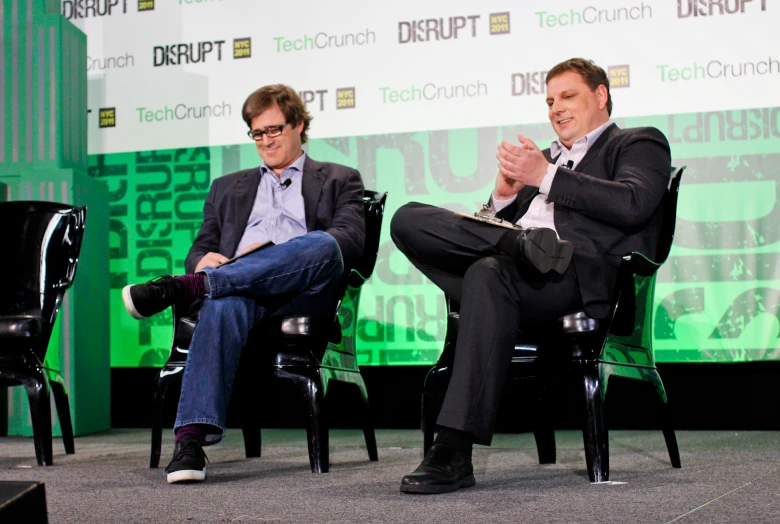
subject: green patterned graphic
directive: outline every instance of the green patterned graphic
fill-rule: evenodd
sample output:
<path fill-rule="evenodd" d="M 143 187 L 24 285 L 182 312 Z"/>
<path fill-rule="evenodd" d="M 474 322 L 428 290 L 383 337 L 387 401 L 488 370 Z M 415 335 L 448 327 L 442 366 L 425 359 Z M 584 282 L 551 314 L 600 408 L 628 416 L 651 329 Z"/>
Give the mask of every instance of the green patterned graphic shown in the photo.
<path fill-rule="evenodd" d="M 616 119 L 621 127 L 651 125 L 663 130 L 671 143 L 674 165 L 688 165 L 682 181 L 675 245 L 659 275 L 656 293 L 655 355 L 659 362 L 764 360 L 780 358 L 778 335 L 780 209 L 777 196 L 780 173 L 780 107 L 757 109 Z M 515 140 L 520 133 L 545 148 L 554 137 L 549 124 L 408 133 L 312 140 L 307 147 L 311 157 L 359 168 L 367 188 L 390 192 L 375 274 L 363 290 L 358 323 L 358 345 L 360 365 L 430 365 L 438 358 L 444 336 L 445 305 L 441 293 L 406 261 L 389 239 L 389 218 L 404 202 L 419 201 L 465 212 L 476 210 L 489 197 L 495 178 L 495 146 L 502 140 Z M 121 289 L 125 284 L 142 282 L 162 274 L 183 272 L 183 260 L 202 220 L 202 205 L 213 178 L 241 169 L 260 165 L 254 144 L 90 156 L 89 173 L 109 185 L 111 213 L 111 366 L 159 366 L 166 360 L 171 342 L 171 315 L 166 313 L 138 323 L 122 307 Z"/>

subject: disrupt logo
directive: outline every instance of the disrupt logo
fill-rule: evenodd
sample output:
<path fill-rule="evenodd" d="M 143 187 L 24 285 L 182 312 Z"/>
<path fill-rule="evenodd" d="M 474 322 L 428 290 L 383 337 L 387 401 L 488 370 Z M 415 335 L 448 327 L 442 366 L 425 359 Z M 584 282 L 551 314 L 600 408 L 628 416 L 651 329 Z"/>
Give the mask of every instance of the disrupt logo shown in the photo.
<path fill-rule="evenodd" d="M 233 59 L 246 58 L 251 58 L 251 38 L 240 38 L 238 39 L 234 39 L 233 44 Z"/>
<path fill-rule="evenodd" d="M 490 34 L 493 35 L 502 34 L 506 34 L 510 33 L 510 12 L 500 13 L 490 14 L 489 18 L 490 20 Z"/>
<path fill-rule="evenodd" d="M 138 0 L 138 6 L 137 8 L 139 12 L 146 11 L 150 11 L 154 10 L 155 6 L 155 0 Z"/>
<path fill-rule="evenodd" d="M 154 54 L 153 67 L 175 65 L 190 64 L 206 62 L 209 54 L 216 50 L 216 61 L 222 61 L 222 46 L 226 40 L 219 40 L 217 41 L 205 41 L 194 43 L 185 43 L 162 46 L 155 46 L 153 50 Z"/>
<path fill-rule="evenodd" d="M 683 18 L 729 14 L 744 13 L 746 8 L 746 4 L 752 4 L 755 6 L 747 8 L 756 11 L 760 2 L 760 11 L 766 11 L 766 0 L 755 1 L 751 0 L 677 0 L 677 6 L 678 18 Z"/>
<path fill-rule="evenodd" d="M 537 94 L 545 94 L 546 90 L 545 79 L 546 79 L 547 71 L 537 71 L 535 72 L 529 72 L 512 74 L 512 96 L 530 95 Z"/>
<path fill-rule="evenodd" d="M 446 18 L 435 18 L 420 20 L 399 22 L 399 44 L 456 39 L 464 35 L 472 37 L 477 37 L 477 22 L 482 16 L 478 15 L 454 16 Z M 490 35 L 505 34 L 510 33 L 510 23 L 509 12 L 489 14 L 489 31 Z"/>
<path fill-rule="evenodd" d="M 116 127 L 116 108 L 100 108 L 98 113 L 99 119 L 99 128 Z"/>
<path fill-rule="evenodd" d="M 617 66 L 608 66 L 608 74 L 610 89 L 625 87 L 630 87 L 630 70 L 629 65 L 621 65 Z"/>
<path fill-rule="evenodd" d="M 127 0 L 62 0 L 62 16 L 68 19 L 92 18 L 97 17 L 110 16 L 117 13 L 123 14 L 127 12 Z"/>
<path fill-rule="evenodd" d="M 582 9 L 570 9 L 569 11 L 556 14 L 548 11 L 538 11 L 534 13 L 538 18 L 540 28 L 572 25 L 609 23 L 652 18 L 652 7 L 643 2 L 638 5 L 607 9 L 600 9 L 594 6 L 589 6 Z"/>
<path fill-rule="evenodd" d="M 322 89 L 318 90 L 311 90 L 299 91 L 299 96 L 307 108 L 310 103 L 317 102 L 320 111 L 325 110 L 325 100 L 328 93 L 328 89 Z M 347 109 L 355 107 L 355 87 L 341 88 L 336 89 L 336 109 Z"/>
<path fill-rule="evenodd" d="M 356 107 L 355 96 L 355 90 L 354 86 L 349 88 L 341 88 L 337 89 L 336 94 L 336 109 L 348 109 Z"/>

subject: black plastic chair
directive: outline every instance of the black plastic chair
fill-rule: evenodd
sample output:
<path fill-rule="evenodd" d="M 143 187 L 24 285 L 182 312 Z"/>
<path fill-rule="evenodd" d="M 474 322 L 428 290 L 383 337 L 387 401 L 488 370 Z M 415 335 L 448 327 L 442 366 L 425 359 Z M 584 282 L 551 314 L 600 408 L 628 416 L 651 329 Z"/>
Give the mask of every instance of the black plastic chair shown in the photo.
<path fill-rule="evenodd" d="M 378 460 L 374 431 L 370 415 L 367 391 L 358 366 L 355 344 L 358 308 L 361 288 L 371 275 L 376 262 L 386 194 L 366 190 L 363 198 L 366 224 L 366 237 L 363 255 L 346 280 L 346 288 L 342 299 L 334 312 L 334 318 L 323 318 L 310 315 L 271 317 L 254 328 L 246 345 L 251 346 L 262 338 L 262 358 L 267 359 L 275 377 L 292 382 L 308 404 L 307 437 L 311 470 L 317 474 L 329 471 L 329 445 L 328 424 L 325 404 L 332 381 L 348 385 L 359 402 L 358 416 L 362 426 L 370 461 Z M 188 306 L 174 306 L 174 328 L 173 345 L 168 361 L 155 378 L 154 391 L 154 419 L 153 423 L 150 468 L 157 468 L 160 460 L 165 393 L 174 381 L 180 382 L 186 363 L 187 352 L 197 321 L 196 313 Z M 261 456 L 261 433 L 258 415 L 244 408 L 242 426 L 247 458 Z M 238 374 L 248 364 L 243 360 L 252 352 L 244 351 Z M 235 389 L 233 399 L 239 396 L 239 390 Z"/>
<path fill-rule="evenodd" d="M 9 249 L 7 256 L 0 258 L 0 272 L 6 279 L 0 294 L 0 385 L 10 386 L 24 385 L 29 399 L 37 464 L 47 466 L 52 464 L 52 428 L 49 391 L 53 392 L 66 454 L 74 454 L 73 433 L 67 393 L 59 370 L 45 368 L 44 362 L 54 323 L 66 289 L 73 285 L 84 229 L 87 207 L 75 207 L 47 202 L 20 201 L 0 203 L 0 221 L 3 225 L 5 247 Z"/>
<path fill-rule="evenodd" d="M 553 392 L 550 378 L 566 369 L 581 382 L 584 393 L 585 421 L 582 429 L 588 474 L 592 483 L 609 481 L 608 429 L 605 420 L 604 405 L 609 377 L 619 377 L 642 381 L 652 385 L 660 400 L 663 431 L 672 466 L 681 467 L 676 437 L 669 418 L 666 392 L 655 365 L 652 343 L 653 325 L 653 302 L 657 270 L 668 257 L 673 241 L 679 186 L 684 167 L 673 170 L 664 203 L 661 237 L 655 261 L 638 252 L 625 254 L 619 268 L 618 281 L 611 316 L 601 320 L 588 317 L 584 311 L 574 312 L 559 319 L 556 324 L 533 333 L 520 331 L 507 378 L 514 379 L 536 377 L 540 383 L 534 432 L 540 464 L 556 463 L 556 451 L 552 417 Z M 422 423 L 425 453 L 433 443 L 435 425 L 451 375 L 451 369 L 458 328 L 459 314 L 454 303 L 448 299 L 449 311 L 444 350 L 439 360 L 426 377 L 422 402 Z"/>

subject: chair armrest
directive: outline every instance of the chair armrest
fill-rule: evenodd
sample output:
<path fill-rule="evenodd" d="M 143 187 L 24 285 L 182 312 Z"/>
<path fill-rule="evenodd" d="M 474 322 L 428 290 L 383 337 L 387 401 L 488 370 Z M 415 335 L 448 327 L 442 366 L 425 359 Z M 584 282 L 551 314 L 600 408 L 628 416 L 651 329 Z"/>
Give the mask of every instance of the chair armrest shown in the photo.
<path fill-rule="evenodd" d="M 620 265 L 620 271 L 629 271 L 631 274 L 641 276 L 647 277 L 651 276 L 660 268 L 661 264 L 654 262 L 646 256 L 638 252 L 633 252 L 624 256 Z"/>
<path fill-rule="evenodd" d="M 348 278 L 347 282 L 348 286 L 357 288 L 362 286 L 368 279 L 362 275 L 358 270 L 352 269 Z"/>

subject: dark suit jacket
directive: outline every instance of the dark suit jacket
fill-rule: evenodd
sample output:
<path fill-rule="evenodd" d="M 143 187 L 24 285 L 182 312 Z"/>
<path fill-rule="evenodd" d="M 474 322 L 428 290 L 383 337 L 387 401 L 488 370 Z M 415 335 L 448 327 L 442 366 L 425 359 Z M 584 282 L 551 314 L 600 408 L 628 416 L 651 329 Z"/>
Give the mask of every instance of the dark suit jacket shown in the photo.
<path fill-rule="evenodd" d="M 581 294 L 586 311 L 590 316 L 603 317 L 608 314 L 617 279 L 617 269 L 623 256 L 636 250 L 651 258 L 656 256 L 662 217 L 661 203 L 669 183 L 671 168 L 670 148 L 664 135 L 655 128 L 620 129 L 614 124 L 609 126 L 590 148 L 575 170 L 559 166 L 547 199 L 554 204 L 554 223 L 560 237 L 573 243 L 574 249 L 573 261 L 578 277 Z M 496 215 L 514 223 L 525 214 L 538 191 L 537 187 L 527 186 L 520 191 L 516 200 Z M 551 162 L 549 149 L 543 152 Z"/>
<path fill-rule="evenodd" d="M 318 162 L 307 156 L 303 166 L 302 185 L 307 231 L 321 230 L 331 234 L 337 241 L 343 257 L 346 276 L 362 254 L 364 245 L 365 229 L 363 197 L 364 189 L 362 181 L 357 170 L 338 164 Z M 258 167 L 223 176 L 214 180 L 204 206 L 203 223 L 185 261 L 186 273 L 192 273 L 200 259 L 209 252 L 217 252 L 229 257 L 233 256 L 244 233 L 256 196 L 261 175 Z"/>

